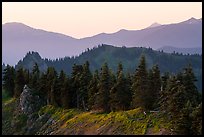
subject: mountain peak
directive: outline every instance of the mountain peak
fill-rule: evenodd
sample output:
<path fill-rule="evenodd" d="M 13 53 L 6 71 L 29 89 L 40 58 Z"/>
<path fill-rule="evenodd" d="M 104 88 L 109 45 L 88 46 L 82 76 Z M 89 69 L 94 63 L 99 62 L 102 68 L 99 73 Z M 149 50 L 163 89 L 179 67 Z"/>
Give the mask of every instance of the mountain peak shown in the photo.
<path fill-rule="evenodd" d="M 39 67 L 40 70 L 44 72 L 45 70 L 46 72 L 47 67 L 48 67 L 46 63 L 45 63 L 41 57 L 38 52 L 31 51 L 31 52 L 29 51 L 23 59 L 19 61 L 15 67 L 16 68 L 18 69 L 19 68 L 23 67 L 29 70 L 30 71 L 32 71 L 34 64 L 37 63 Z"/>
<path fill-rule="evenodd" d="M 181 23 L 190 24 L 197 24 L 201 22 L 202 22 L 202 17 L 201 19 L 197 19 L 193 17 Z"/>
<path fill-rule="evenodd" d="M 156 22 L 152 24 L 147 28 L 151 28 L 161 26 L 161 24 L 160 24 Z"/>
<path fill-rule="evenodd" d="M 2 26 L 6 26 L 10 28 L 23 28 L 21 27 L 26 28 L 31 28 L 31 27 L 22 23 L 18 22 L 7 22 L 9 23 L 2 24 Z"/>

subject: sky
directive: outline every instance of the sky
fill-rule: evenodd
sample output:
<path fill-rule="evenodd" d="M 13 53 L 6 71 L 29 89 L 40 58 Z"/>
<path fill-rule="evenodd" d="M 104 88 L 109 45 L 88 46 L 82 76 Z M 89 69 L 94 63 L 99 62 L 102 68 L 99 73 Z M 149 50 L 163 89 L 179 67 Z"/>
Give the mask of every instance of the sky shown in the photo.
<path fill-rule="evenodd" d="M 202 18 L 202 2 L 2 2 L 2 24 L 9 22 L 20 22 L 32 27 L 49 31 L 61 33 L 71 36 L 75 38 L 80 38 L 92 36 L 101 33 L 113 33 L 118 31 L 121 29 L 133 30 L 137 30 L 145 28 L 156 22 L 163 24 L 177 23 L 191 18 L 192 17 L 198 19 Z"/>

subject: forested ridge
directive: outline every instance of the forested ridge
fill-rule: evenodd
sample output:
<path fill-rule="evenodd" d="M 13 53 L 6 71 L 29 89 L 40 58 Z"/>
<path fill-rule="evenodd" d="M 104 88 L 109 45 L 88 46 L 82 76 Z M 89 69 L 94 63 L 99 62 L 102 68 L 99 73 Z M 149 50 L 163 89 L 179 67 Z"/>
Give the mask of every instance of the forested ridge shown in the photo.
<path fill-rule="evenodd" d="M 146 58 L 146 66 L 148 70 L 155 64 L 157 64 L 160 70 L 161 74 L 163 74 L 166 72 L 173 73 L 175 74 L 181 71 L 185 67 L 189 64 L 191 64 L 195 75 L 198 81 L 195 82 L 196 85 L 200 93 L 202 90 L 202 55 L 186 55 L 178 53 L 166 53 L 162 51 L 155 51 L 150 48 L 136 47 L 131 48 L 121 47 L 115 47 L 110 45 L 102 44 L 92 49 L 88 49 L 77 56 L 58 58 L 54 60 L 46 59 L 42 59 L 39 53 L 35 52 L 29 52 L 23 59 L 19 61 L 14 69 L 22 67 L 27 69 L 32 70 L 34 63 L 38 64 L 40 71 L 46 71 L 48 67 L 54 67 L 58 74 L 62 69 L 67 75 L 71 75 L 72 69 L 73 64 L 83 65 L 87 61 L 89 61 L 89 67 L 92 74 L 96 70 L 100 70 L 102 64 L 107 63 L 109 68 L 115 73 L 117 72 L 118 63 L 121 62 L 123 66 L 123 73 L 134 73 L 137 66 L 138 66 L 140 57 L 143 53 Z"/>
<path fill-rule="evenodd" d="M 33 93 L 37 95 L 44 101 L 46 105 L 51 105 L 57 107 L 69 109 L 76 108 L 85 111 L 98 111 L 104 113 L 123 111 L 140 108 L 145 112 L 153 110 L 160 111 L 171 123 L 172 132 L 179 134 L 202 134 L 202 98 L 201 93 L 199 93 L 195 84 L 196 79 L 191 64 L 188 65 L 179 72 L 174 74 L 168 73 L 161 74 L 158 64 L 154 64 L 151 68 L 147 68 L 146 56 L 143 53 L 140 57 L 139 64 L 136 68 L 133 73 L 124 71 L 123 64 L 122 62 L 118 63 L 116 72 L 110 69 L 108 63 L 104 62 L 101 67 L 101 68 L 92 72 L 90 68 L 89 60 L 82 64 L 74 64 L 72 67 L 71 74 L 67 75 L 62 69 L 58 74 L 54 67 L 48 67 L 45 72 L 40 71 L 37 62 L 33 67 L 32 72 L 26 69 L 21 67 L 14 69 L 14 67 L 7 65 L 3 73 L 4 74 L 3 81 L 3 87 L 10 97 L 18 98 L 23 90 L 24 86 L 27 85 L 31 88 Z"/>

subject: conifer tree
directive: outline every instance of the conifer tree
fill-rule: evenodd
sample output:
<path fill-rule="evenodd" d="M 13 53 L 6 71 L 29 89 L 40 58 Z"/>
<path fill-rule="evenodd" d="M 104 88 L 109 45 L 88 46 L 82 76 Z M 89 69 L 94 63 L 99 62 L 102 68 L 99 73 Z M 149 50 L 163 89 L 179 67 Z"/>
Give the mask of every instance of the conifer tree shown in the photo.
<path fill-rule="evenodd" d="M 14 97 L 19 97 L 21 93 L 23 90 L 25 83 L 26 83 L 25 78 L 24 72 L 23 68 L 20 68 L 16 71 L 15 84 Z"/>
<path fill-rule="evenodd" d="M 184 134 L 182 135 L 188 134 L 192 134 L 191 126 L 192 124 L 192 118 L 190 117 L 192 110 L 192 108 L 195 106 L 191 103 L 194 103 L 192 98 L 190 98 L 188 94 L 189 94 L 186 90 L 184 76 L 180 75 L 174 76 L 172 76 L 168 79 L 167 86 L 164 93 L 160 103 L 161 107 L 161 110 L 165 111 L 168 115 L 171 121 L 173 131 L 177 133 L 178 134 Z"/>
<path fill-rule="evenodd" d="M 79 92 L 80 93 L 79 89 L 80 85 L 80 78 L 83 70 L 83 66 L 82 65 L 78 65 L 74 64 L 72 68 L 71 81 L 71 90 L 70 94 L 71 98 L 71 107 L 75 107 L 79 108 L 79 102 L 80 96 Z"/>
<path fill-rule="evenodd" d="M 50 97 L 50 101 L 51 105 L 53 105 L 57 107 L 60 107 L 60 100 L 58 100 L 58 96 L 60 96 L 59 91 L 58 80 L 57 76 L 55 76 L 52 82 L 51 86 Z"/>
<path fill-rule="evenodd" d="M 197 107 L 193 108 L 193 111 L 190 116 L 191 116 L 192 120 L 192 122 L 191 129 L 193 133 L 191 134 L 196 135 L 202 135 L 202 101 Z"/>
<path fill-rule="evenodd" d="M 154 109 L 160 106 L 158 106 L 159 97 L 161 86 L 160 72 L 158 66 L 159 65 L 155 65 L 152 67 L 153 68 L 149 70 L 148 77 L 148 82 L 149 80 L 148 85 L 148 94 L 146 95 L 147 97 L 148 103 L 147 101 L 148 106 L 147 104 L 148 109 Z"/>
<path fill-rule="evenodd" d="M 66 75 L 63 70 L 61 70 L 59 76 L 58 83 L 59 89 L 60 90 L 56 91 L 56 95 L 58 95 L 56 98 L 56 102 L 57 100 L 58 104 L 60 107 L 65 106 L 67 109 L 69 105 L 68 102 L 69 104 L 68 100 L 65 100 L 69 98 L 67 96 L 68 94 L 67 95 L 68 89 L 68 84 Z"/>
<path fill-rule="evenodd" d="M 46 72 L 47 79 L 46 77 L 47 81 L 48 82 L 46 82 L 48 86 L 47 89 L 48 90 L 47 93 L 48 98 L 47 99 L 47 104 L 52 104 L 56 101 L 53 100 L 55 100 L 54 98 L 54 94 L 57 81 L 57 73 L 53 67 L 48 67 L 47 70 L 47 74 Z"/>
<path fill-rule="evenodd" d="M 128 72 L 126 75 L 126 84 L 128 89 L 130 93 L 130 100 L 129 98 L 130 102 L 130 105 L 131 105 L 132 97 L 133 94 L 131 86 L 132 86 L 133 80 L 132 75 Z M 130 106 L 128 106 L 130 107 L 132 107 Z"/>
<path fill-rule="evenodd" d="M 161 78 L 161 91 L 164 91 L 166 87 L 167 83 L 168 78 L 169 80 L 169 75 L 171 75 L 167 72 L 165 72 L 163 76 Z"/>
<path fill-rule="evenodd" d="M 155 91 L 154 88 L 154 84 L 155 84 L 154 80 L 153 76 L 154 78 L 153 74 L 153 70 L 151 68 L 148 73 L 148 93 L 146 97 L 147 101 L 148 100 L 147 104 L 147 108 L 151 110 L 153 106 L 154 101 L 154 97 L 153 96 Z"/>
<path fill-rule="evenodd" d="M 186 93 L 186 97 L 188 101 L 189 99 L 193 107 L 196 107 L 201 101 L 201 97 L 198 92 L 197 87 L 196 88 L 195 83 L 197 80 L 195 76 L 191 65 L 189 64 L 185 69 L 184 67 L 183 76 L 183 80 L 182 80 Z"/>
<path fill-rule="evenodd" d="M 70 89 L 70 81 L 68 77 L 67 77 L 63 83 L 61 90 L 61 99 L 62 107 L 67 108 L 71 108 L 71 104 L 70 106 L 71 102 Z"/>
<path fill-rule="evenodd" d="M 55 99 L 58 105 L 58 106 L 62 107 L 62 101 L 63 93 L 64 91 L 62 90 L 66 90 L 64 88 L 66 87 L 63 87 L 67 85 L 65 84 L 66 82 L 66 75 L 63 70 L 61 70 L 59 76 L 58 80 L 56 84 L 57 88 L 56 86 L 55 95 Z"/>
<path fill-rule="evenodd" d="M 99 89 L 97 95 L 96 94 L 95 109 L 103 110 L 101 111 L 105 112 L 109 112 L 110 111 L 110 107 L 108 101 L 109 103 L 110 82 L 110 77 L 108 65 L 107 63 L 104 63 L 101 69 L 100 76 L 100 78 L 98 86 Z"/>
<path fill-rule="evenodd" d="M 191 127 L 192 123 L 192 119 L 191 119 L 190 115 L 193 109 L 191 104 L 190 101 L 187 101 L 187 102 L 184 107 L 184 109 L 183 107 L 180 111 L 180 114 L 177 120 L 176 119 L 176 124 L 174 126 L 175 132 L 177 132 L 177 134 L 184 135 L 191 135 L 192 133 Z"/>
<path fill-rule="evenodd" d="M 89 110 L 94 108 L 94 104 L 96 96 L 96 94 L 98 91 L 98 86 L 99 78 L 98 71 L 97 69 L 94 73 L 94 74 L 91 81 L 90 80 L 90 84 L 88 86 L 88 108 Z"/>
<path fill-rule="evenodd" d="M 39 81 L 38 92 L 39 90 L 39 95 L 44 101 L 48 101 L 48 93 L 50 84 L 49 86 L 48 83 L 47 74 L 46 73 L 42 73 L 40 78 Z M 48 102 L 47 103 L 48 105 Z"/>
<path fill-rule="evenodd" d="M 86 63 L 83 65 L 83 69 L 79 79 L 80 86 L 79 89 L 79 107 L 85 109 L 83 110 L 87 110 L 88 95 L 88 91 L 87 86 L 90 82 L 92 75 L 89 68 L 89 63 L 87 60 Z"/>
<path fill-rule="evenodd" d="M 40 71 L 37 63 L 35 63 L 33 67 L 32 73 L 30 74 L 32 74 L 30 79 L 31 79 L 29 83 L 31 83 L 29 85 L 33 90 L 36 94 L 40 94 L 38 93 L 39 85 Z"/>
<path fill-rule="evenodd" d="M 3 82 L 3 87 L 8 94 L 8 95 L 12 97 L 14 94 L 15 82 L 14 84 L 15 74 L 15 70 L 12 66 L 8 65 L 7 65 L 5 69 L 3 71 L 3 80 L 2 78 Z"/>
<path fill-rule="evenodd" d="M 126 80 L 123 74 L 123 68 L 121 63 L 119 63 L 118 66 L 117 77 L 116 82 L 113 86 L 110 91 L 110 107 L 112 111 L 124 110 L 128 109 L 130 102 L 131 96 L 130 98 L 131 94 L 129 89 L 128 91 L 128 88 L 126 84 Z"/>
<path fill-rule="evenodd" d="M 133 83 L 132 88 L 133 94 L 132 107 L 135 108 L 140 107 L 144 109 L 148 109 L 147 107 L 148 103 L 147 105 L 148 100 L 146 99 L 148 91 L 148 74 L 146 68 L 145 56 L 143 55 L 142 54 L 138 68 L 136 70 Z"/>

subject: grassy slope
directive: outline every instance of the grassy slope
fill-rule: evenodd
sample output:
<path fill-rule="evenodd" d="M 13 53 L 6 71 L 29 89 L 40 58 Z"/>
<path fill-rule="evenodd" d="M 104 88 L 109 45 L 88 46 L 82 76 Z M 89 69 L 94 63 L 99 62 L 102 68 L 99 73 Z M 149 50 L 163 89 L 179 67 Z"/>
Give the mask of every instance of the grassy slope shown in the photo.
<path fill-rule="evenodd" d="M 70 109 L 66 110 L 58 108 L 54 108 L 53 106 L 46 106 L 41 109 L 39 113 L 41 115 L 47 113 L 51 114 L 52 119 L 54 120 L 53 124 L 50 124 L 50 128 L 53 129 L 52 126 L 56 127 L 57 124 L 57 128 L 53 131 L 49 133 L 53 134 L 125 134 L 129 135 L 134 134 L 138 135 L 149 134 L 167 134 L 166 130 L 169 126 L 161 116 L 160 114 L 155 114 L 149 113 L 145 118 L 142 111 L 140 108 L 139 108 L 127 111 L 116 112 L 112 112 L 107 114 L 106 113 L 86 112 L 82 112 L 76 109 Z M 37 134 L 42 134 L 47 133 L 46 131 L 41 131 Z M 165 133 L 161 131 L 165 131 L 166 133 Z"/>
<path fill-rule="evenodd" d="M 33 134 L 95 134 L 125 134 L 129 135 L 133 134 L 137 135 L 150 134 L 168 134 L 167 130 L 168 132 L 169 123 L 166 123 L 165 119 L 158 113 L 147 113 L 146 118 L 140 108 L 127 111 L 113 112 L 109 113 L 85 112 L 75 109 L 68 109 L 56 108 L 50 105 L 42 108 L 37 114 L 42 118 L 45 114 L 50 116 L 45 120 L 40 119 L 33 123 L 36 128 L 37 132 Z M 17 99 L 10 98 L 5 101 L 3 101 L 2 106 L 2 130 L 3 134 L 25 134 L 24 130 L 26 127 L 26 123 L 27 117 L 21 113 L 19 113 L 16 109 L 18 103 Z M 43 126 L 37 126 L 41 124 Z"/>
<path fill-rule="evenodd" d="M 3 88 L 2 91 L 2 135 L 22 134 L 23 134 L 23 128 L 26 126 L 27 116 L 21 113 L 19 110 L 18 103 L 19 105 L 19 99 L 9 97 L 5 90 Z"/>

